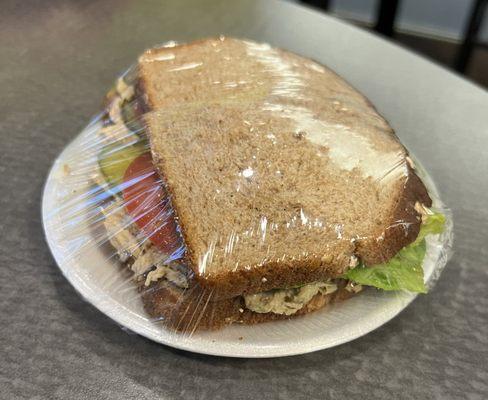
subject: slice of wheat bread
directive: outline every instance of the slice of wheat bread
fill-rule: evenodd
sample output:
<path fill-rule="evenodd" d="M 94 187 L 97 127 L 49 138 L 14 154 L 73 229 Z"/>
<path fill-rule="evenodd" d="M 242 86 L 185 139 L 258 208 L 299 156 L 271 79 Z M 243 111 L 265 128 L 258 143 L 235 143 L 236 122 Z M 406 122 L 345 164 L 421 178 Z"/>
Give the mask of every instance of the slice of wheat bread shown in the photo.
<path fill-rule="evenodd" d="M 345 289 L 345 280 L 336 292 L 329 294 L 318 293 L 302 308 L 292 315 L 287 315 L 271 313 L 256 313 L 246 308 L 242 297 L 212 301 L 212 293 L 198 285 L 193 286 L 188 289 L 180 289 L 164 279 L 153 283 L 148 287 L 140 286 L 144 307 L 149 316 L 157 320 L 161 320 L 170 329 L 190 334 L 197 330 L 216 330 L 233 323 L 250 324 L 255 324 L 268 321 L 290 319 L 316 311 L 333 302 L 341 301 L 351 297 L 355 294 Z"/>
<path fill-rule="evenodd" d="M 416 201 L 430 206 L 430 199 L 424 186 L 407 162 L 407 153 L 389 126 L 365 98 L 330 70 L 304 58 L 264 45 L 232 39 L 212 39 L 187 45 L 148 51 L 140 58 L 138 92 L 146 106 L 145 121 L 155 163 L 169 191 L 187 251 L 187 260 L 201 284 L 221 297 L 230 297 L 339 276 L 359 258 L 369 265 L 385 261 L 417 237 L 421 218 L 414 208 Z"/>

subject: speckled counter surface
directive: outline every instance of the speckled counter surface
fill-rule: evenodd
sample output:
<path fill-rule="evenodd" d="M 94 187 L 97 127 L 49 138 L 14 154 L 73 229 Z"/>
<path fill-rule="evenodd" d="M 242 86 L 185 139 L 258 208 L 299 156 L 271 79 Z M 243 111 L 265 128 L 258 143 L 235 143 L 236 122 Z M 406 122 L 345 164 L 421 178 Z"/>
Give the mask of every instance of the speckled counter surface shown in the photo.
<path fill-rule="evenodd" d="M 488 93 L 428 62 L 368 34 L 311 11 L 287 3 L 272 1 L 84 1 L 5 1 L 0 4 L 0 242 L 1 287 L 0 294 L 0 397 L 7 399 L 230 399 L 308 399 L 312 398 L 357 399 L 488 399 Z M 359 340 L 328 350 L 289 358 L 254 360 L 217 358 L 176 351 L 124 331 L 77 295 L 56 267 L 43 238 L 40 213 L 41 188 L 53 159 L 99 109 L 101 98 L 117 73 L 125 69 L 146 46 L 171 39 L 183 40 L 222 33 L 270 42 L 328 64 L 365 93 L 391 122 L 404 142 L 431 172 L 447 204 L 453 209 L 455 224 L 455 253 L 434 290 L 427 296 L 421 296 L 394 320 Z"/>

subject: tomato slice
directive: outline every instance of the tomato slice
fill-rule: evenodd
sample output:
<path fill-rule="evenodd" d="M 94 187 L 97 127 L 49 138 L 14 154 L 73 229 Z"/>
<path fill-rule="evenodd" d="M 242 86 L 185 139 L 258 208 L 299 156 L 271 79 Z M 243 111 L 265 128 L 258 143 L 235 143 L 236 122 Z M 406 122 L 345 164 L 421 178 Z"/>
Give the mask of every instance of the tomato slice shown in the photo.
<path fill-rule="evenodd" d="M 122 195 L 124 199 L 127 212 L 132 217 L 136 224 L 141 230 L 158 249 L 167 254 L 171 254 L 180 247 L 181 241 L 177 233 L 172 211 L 168 201 L 168 196 L 156 171 L 153 165 L 150 153 L 144 153 L 135 158 L 128 167 L 124 174 Z"/>

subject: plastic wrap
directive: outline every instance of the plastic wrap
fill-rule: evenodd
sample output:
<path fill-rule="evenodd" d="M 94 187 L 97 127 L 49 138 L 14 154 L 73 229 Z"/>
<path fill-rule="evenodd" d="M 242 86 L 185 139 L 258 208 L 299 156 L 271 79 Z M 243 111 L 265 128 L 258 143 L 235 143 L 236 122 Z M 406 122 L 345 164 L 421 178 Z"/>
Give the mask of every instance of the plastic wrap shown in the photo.
<path fill-rule="evenodd" d="M 87 265 L 87 274 L 96 273 L 97 286 L 85 288 L 84 296 L 97 298 L 98 305 L 110 300 L 142 302 L 145 311 L 141 318 L 150 318 L 158 327 L 178 335 L 217 329 L 233 324 L 273 323 L 306 314 L 328 313 L 326 305 L 357 297 L 359 302 L 363 292 L 376 291 L 426 293 L 446 263 L 452 238 L 450 213 L 439 199 L 435 187 L 418 163 L 405 150 L 389 126 L 366 99 L 335 74 L 319 64 L 263 44 L 222 38 L 177 46 L 173 43 L 145 52 L 134 66 L 121 76 L 106 97 L 103 111 L 76 140 L 75 149 L 63 156 L 54 178 L 57 204 L 46 211 L 44 220 L 53 252 L 67 275 L 85 273 L 73 265 Z M 428 259 L 428 271 L 421 268 Z"/>

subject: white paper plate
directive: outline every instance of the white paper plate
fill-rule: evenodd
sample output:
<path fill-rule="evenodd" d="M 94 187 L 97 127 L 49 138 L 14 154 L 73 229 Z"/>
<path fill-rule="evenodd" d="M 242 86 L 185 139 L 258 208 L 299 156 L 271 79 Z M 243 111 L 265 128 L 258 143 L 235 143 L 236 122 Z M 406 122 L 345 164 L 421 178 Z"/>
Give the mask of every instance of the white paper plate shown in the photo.
<path fill-rule="evenodd" d="M 199 353 L 223 356 L 256 358 L 286 356 L 306 353 L 335 346 L 353 340 L 381 326 L 402 311 L 416 296 L 410 293 L 385 292 L 369 288 L 353 298 L 302 317 L 286 321 L 279 321 L 250 326 L 235 325 L 216 332 L 195 333 L 191 336 L 169 332 L 164 326 L 149 319 L 144 310 L 135 286 L 125 273 L 114 265 L 114 261 L 107 258 L 107 253 L 102 247 L 86 245 L 94 238 L 86 238 L 86 230 L 79 241 L 73 241 L 72 225 L 60 230 L 60 223 L 66 216 L 60 210 L 64 209 L 71 213 L 69 221 L 73 221 L 73 207 L 69 206 L 70 199 L 91 189 L 89 179 L 78 171 L 69 171 L 64 165 L 70 166 L 86 149 L 99 125 L 95 122 L 86 128 L 60 155 L 52 167 L 45 186 L 42 205 L 43 223 L 48 243 L 54 257 L 65 277 L 84 298 L 120 325 L 157 342 L 177 348 Z M 426 280 L 431 283 L 447 261 L 451 236 L 451 224 L 449 219 L 448 229 L 440 237 L 428 239 L 428 250 L 424 265 Z M 90 205 L 88 201 L 76 210 L 76 230 L 86 228 Z M 422 173 L 424 181 L 428 187 L 436 206 L 441 206 L 435 186 L 430 178 Z M 93 151 L 93 157 L 83 157 L 90 162 L 96 162 L 97 151 Z M 95 237 L 98 232 L 90 232 Z"/>

